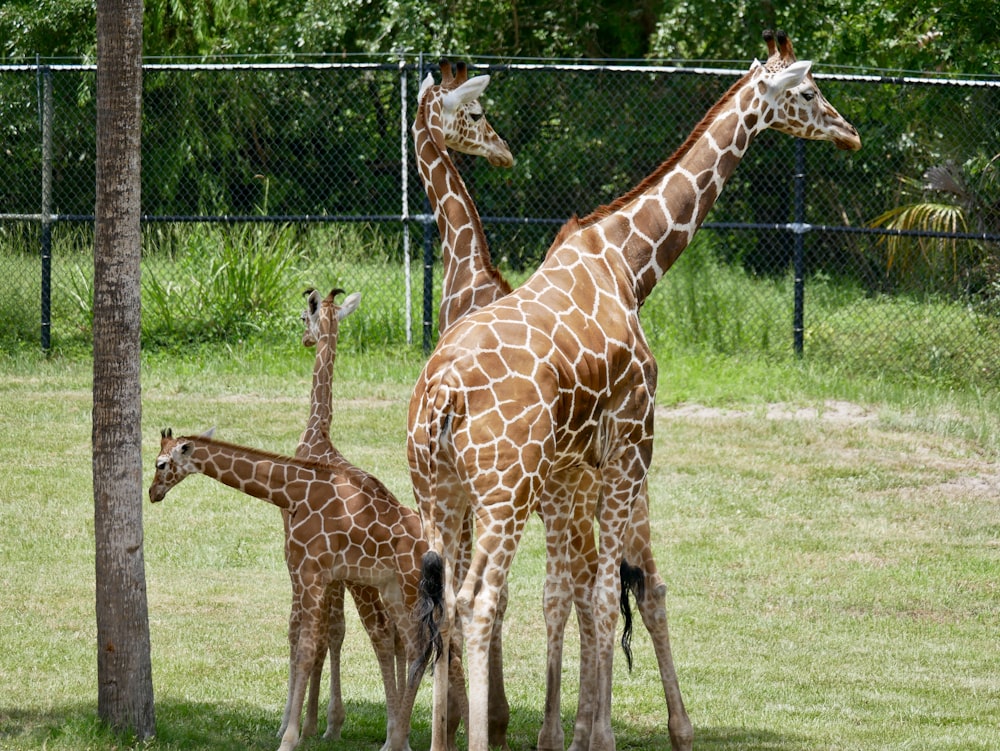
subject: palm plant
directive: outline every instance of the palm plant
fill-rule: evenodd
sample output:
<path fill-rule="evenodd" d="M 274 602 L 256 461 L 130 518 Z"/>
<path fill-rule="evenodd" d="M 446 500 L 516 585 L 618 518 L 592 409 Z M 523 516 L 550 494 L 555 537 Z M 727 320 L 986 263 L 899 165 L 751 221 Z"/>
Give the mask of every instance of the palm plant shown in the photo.
<path fill-rule="evenodd" d="M 989 237 L 1000 232 L 1000 202 L 997 195 L 1000 179 L 996 169 L 999 153 L 991 158 L 972 159 L 961 167 L 950 161 L 925 170 L 921 180 L 901 176 L 901 197 L 910 199 L 874 218 L 870 225 L 906 233 L 882 235 L 878 245 L 885 250 L 882 259 L 888 280 L 896 287 L 917 288 L 932 283 L 932 288 L 951 294 L 985 294 L 991 298 L 1000 292 L 1000 247 Z M 969 238 L 970 233 L 981 237 Z"/>

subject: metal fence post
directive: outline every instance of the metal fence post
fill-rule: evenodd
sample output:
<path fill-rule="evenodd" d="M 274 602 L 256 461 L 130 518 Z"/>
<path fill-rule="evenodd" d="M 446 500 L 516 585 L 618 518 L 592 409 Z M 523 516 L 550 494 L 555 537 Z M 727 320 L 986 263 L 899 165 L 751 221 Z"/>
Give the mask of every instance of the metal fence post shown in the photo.
<path fill-rule="evenodd" d="M 434 321 L 433 299 L 434 275 L 433 226 L 434 219 L 429 200 L 424 190 L 424 211 L 421 218 L 423 229 L 423 250 L 424 274 L 422 318 L 423 330 L 422 346 L 425 355 L 431 353 Z M 418 81 L 422 82 L 425 75 L 423 53 L 420 57 L 420 68 Z"/>
<path fill-rule="evenodd" d="M 41 346 L 44 351 L 48 351 L 50 347 L 51 321 L 51 282 L 52 208 L 52 132 L 53 110 L 52 71 L 48 65 L 39 67 L 42 89 L 41 115 L 42 147 L 41 220 Z"/>
<path fill-rule="evenodd" d="M 803 353 L 804 333 L 804 237 L 808 227 L 805 214 L 805 139 L 795 138 L 794 215 L 793 231 L 795 232 L 794 253 L 794 301 L 793 324 L 793 344 L 795 355 L 801 357 Z"/>
<path fill-rule="evenodd" d="M 400 123 L 401 145 L 400 151 L 401 157 L 401 182 L 402 222 L 404 262 L 405 303 L 405 313 L 404 317 L 406 328 L 405 336 L 407 345 L 412 345 L 412 290 L 410 268 L 410 255 L 409 208 L 407 124 L 408 117 L 407 102 L 407 80 L 405 59 L 401 52 L 399 64 L 401 106 Z"/>

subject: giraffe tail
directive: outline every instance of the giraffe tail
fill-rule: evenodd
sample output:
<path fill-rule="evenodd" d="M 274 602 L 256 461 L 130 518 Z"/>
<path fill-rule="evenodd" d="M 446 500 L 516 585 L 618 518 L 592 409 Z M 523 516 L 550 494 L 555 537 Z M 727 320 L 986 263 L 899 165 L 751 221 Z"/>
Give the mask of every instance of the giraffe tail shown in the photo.
<path fill-rule="evenodd" d="M 620 565 L 621 581 L 620 608 L 623 619 L 623 631 L 621 639 L 621 644 L 630 673 L 633 665 L 631 646 L 633 619 L 629 594 L 633 594 L 638 602 L 643 599 L 645 587 L 645 574 L 641 567 L 631 565 L 623 558 Z"/>
<path fill-rule="evenodd" d="M 426 668 L 428 663 L 436 662 L 443 652 L 444 645 L 439 625 L 444 612 L 444 566 L 442 557 L 435 551 L 431 550 L 424 554 L 421 563 L 421 575 L 419 593 L 418 615 L 421 643 L 426 646 L 421 657 L 411 668 L 409 679 L 411 684 L 418 680 Z"/>
<path fill-rule="evenodd" d="M 446 579 L 445 562 L 436 517 L 439 432 L 447 429 L 447 418 L 443 427 L 434 416 L 439 415 L 441 397 L 447 398 L 447 389 L 444 394 L 436 391 L 429 407 L 425 401 L 425 416 L 427 421 L 426 470 L 429 481 L 426 500 L 429 508 L 424 520 L 424 526 L 429 550 L 422 556 L 418 611 L 418 618 L 421 642 L 424 646 L 424 651 L 420 659 L 415 662 L 410 673 L 411 683 L 419 677 L 430 663 L 436 662 L 444 652 L 444 642 L 441 630 L 441 623 L 445 615 L 445 593 Z"/>

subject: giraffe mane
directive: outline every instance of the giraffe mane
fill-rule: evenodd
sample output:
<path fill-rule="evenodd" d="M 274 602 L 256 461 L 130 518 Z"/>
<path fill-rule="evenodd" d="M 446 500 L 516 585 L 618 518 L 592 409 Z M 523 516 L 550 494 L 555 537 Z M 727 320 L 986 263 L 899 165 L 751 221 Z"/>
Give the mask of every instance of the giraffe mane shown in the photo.
<path fill-rule="evenodd" d="M 754 71 L 750 71 L 732 85 L 728 91 L 714 104 L 677 150 L 637 185 L 608 204 L 599 207 L 581 219 L 577 220 L 577 226 L 567 230 L 572 218 L 560 231 L 559 236 L 593 224 L 617 212 L 636 198 L 648 190 L 668 172 L 673 169 L 680 160 L 704 134 L 719 112 L 728 105 L 737 92 L 745 83 Z"/>
<path fill-rule="evenodd" d="M 335 474 L 342 473 L 350 476 L 353 485 L 360 485 L 373 495 L 381 495 L 396 499 L 391 491 L 376 477 L 344 459 L 321 459 L 302 458 L 280 454 L 275 452 L 232 443 L 201 435 L 179 437 L 177 442 L 192 441 L 208 444 L 212 446 L 253 453 L 262 459 L 291 464 L 305 468 L 325 471 Z"/>
<path fill-rule="evenodd" d="M 178 442 L 191 441 L 198 443 L 202 443 L 217 447 L 253 453 L 264 459 L 290 463 L 309 468 L 322 468 L 331 469 L 330 465 L 324 461 L 283 455 L 276 452 L 238 444 L 216 439 L 202 435 L 190 435 L 176 438 Z"/>

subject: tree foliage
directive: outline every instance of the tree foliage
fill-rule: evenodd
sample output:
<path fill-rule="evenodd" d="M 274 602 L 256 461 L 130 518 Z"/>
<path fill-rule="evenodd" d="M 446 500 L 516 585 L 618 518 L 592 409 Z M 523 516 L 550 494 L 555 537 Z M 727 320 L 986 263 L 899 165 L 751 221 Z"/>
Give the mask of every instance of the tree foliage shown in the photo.
<path fill-rule="evenodd" d="M 1000 5 L 993 0 L 962 0 L 945 4 L 921 0 L 819 0 L 815 3 L 719 2 L 712 0 L 546 0 L 499 0 L 487 4 L 470 0 L 214 0 L 146 0 L 144 18 L 144 53 L 148 56 L 285 55 L 310 53 L 345 54 L 402 51 L 508 57 L 722 59 L 745 61 L 761 55 L 761 32 L 766 28 L 786 28 L 804 54 L 825 64 L 977 75 L 1000 71 Z M 0 7 L 0 61 L 58 57 L 94 58 L 95 0 L 6 0 Z"/>

